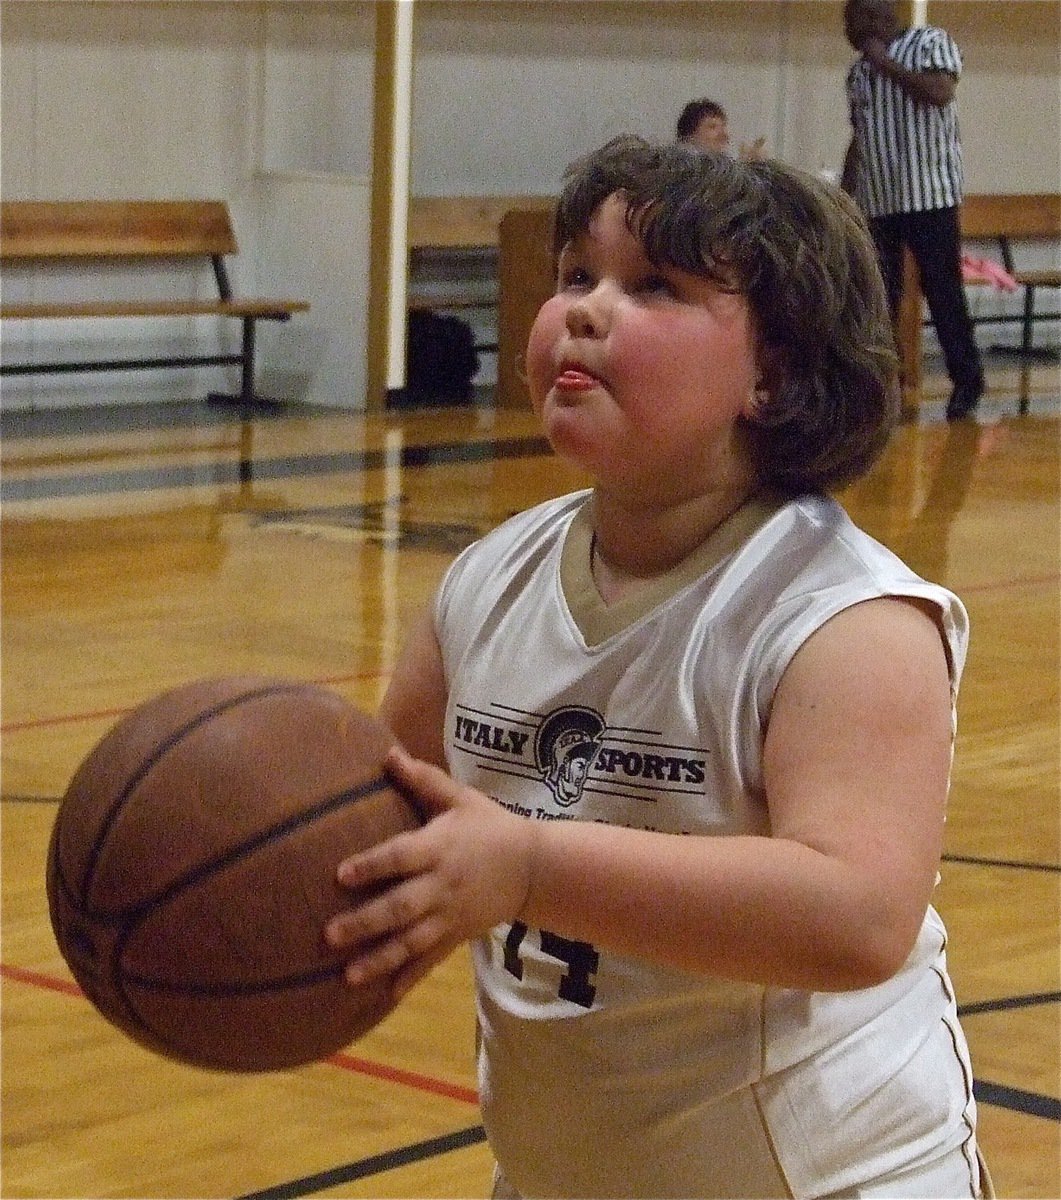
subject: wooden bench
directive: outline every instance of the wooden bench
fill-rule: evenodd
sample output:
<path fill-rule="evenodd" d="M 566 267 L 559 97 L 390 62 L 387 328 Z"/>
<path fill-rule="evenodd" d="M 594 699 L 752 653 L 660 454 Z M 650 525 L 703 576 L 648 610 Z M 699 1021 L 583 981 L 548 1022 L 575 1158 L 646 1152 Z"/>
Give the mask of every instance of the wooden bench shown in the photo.
<path fill-rule="evenodd" d="M 219 201 L 6 201 L 0 204 L 0 260 L 5 266 L 60 261 L 76 265 L 98 260 L 152 263 L 210 258 L 218 298 L 192 299 L 97 299 L 1 303 L 0 318 L 7 320 L 122 318 L 174 318 L 207 315 L 239 319 L 243 327 L 240 353 L 170 355 L 162 357 L 2 363 L 0 374 L 9 375 L 239 364 L 242 374 L 239 394 L 210 393 L 210 401 L 235 401 L 245 405 L 266 402 L 255 392 L 255 333 L 258 320 L 285 321 L 310 307 L 304 300 L 234 297 L 224 259 L 238 251 L 226 203 Z"/>
<path fill-rule="evenodd" d="M 979 315 L 973 319 L 978 323 L 993 323 L 1011 320 L 1021 322 L 1020 352 L 1026 355 L 1034 352 L 1033 325 L 1038 320 L 1059 319 L 1061 312 L 1036 312 L 1035 301 L 1037 288 L 1061 288 L 1061 267 L 1028 269 L 1017 266 L 1013 251 L 1014 242 L 1034 241 L 1058 243 L 1061 239 L 1061 195 L 1027 194 L 970 195 L 965 198 L 961 211 L 962 235 L 968 241 L 988 241 L 994 243 L 1007 271 L 1024 290 L 1021 315 Z"/>
<path fill-rule="evenodd" d="M 1054 193 L 1019 193 L 1015 194 L 969 194 L 964 199 L 960 215 L 964 240 L 994 243 L 1003 265 L 1023 290 L 1021 312 L 1017 314 L 982 314 L 974 316 L 975 324 L 1021 323 L 1021 345 L 1012 349 L 1026 360 L 1039 352 L 1033 342 L 1034 322 L 1059 319 L 1061 313 L 1035 309 L 1038 289 L 1061 287 L 1061 270 L 1055 267 L 1026 269 L 1015 264 L 1014 246 L 1022 242 L 1057 243 L 1061 240 L 1061 197 Z M 922 327 L 925 321 L 915 265 L 908 254 L 905 267 L 904 292 L 898 323 L 898 339 L 907 398 L 919 390 L 922 372 Z M 1028 411 L 1027 386 L 1021 385 L 1020 412 Z"/>
<path fill-rule="evenodd" d="M 512 209 L 551 210 L 554 204 L 552 197 L 513 195 L 414 197 L 410 199 L 408 222 L 408 242 L 411 282 L 407 302 L 409 310 L 441 310 L 497 307 L 497 287 L 483 288 L 481 281 L 463 280 L 440 287 L 418 286 L 415 267 L 418 254 L 435 251 L 451 252 L 455 255 L 497 250 L 499 244 L 501 220 Z"/>
<path fill-rule="evenodd" d="M 440 197 L 415 197 L 410 199 L 408 225 L 408 243 L 410 250 L 433 248 L 465 249 L 498 246 L 501 221 L 505 213 L 513 209 L 553 210 L 555 199 L 546 195 L 503 195 Z"/>

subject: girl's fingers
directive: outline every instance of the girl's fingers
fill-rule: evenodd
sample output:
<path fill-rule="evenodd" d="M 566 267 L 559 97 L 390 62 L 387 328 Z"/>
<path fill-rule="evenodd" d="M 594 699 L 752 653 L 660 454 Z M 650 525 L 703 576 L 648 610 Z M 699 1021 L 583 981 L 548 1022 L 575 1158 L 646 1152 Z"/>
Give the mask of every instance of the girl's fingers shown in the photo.
<path fill-rule="evenodd" d="M 428 864 L 428 853 L 417 830 L 406 833 L 399 833 L 376 846 L 353 855 L 341 861 L 337 869 L 337 878 L 342 885 L 350 888 L 403 878 L 422 872 Z"/>
<path fill-rule="evenodd" d="M 350 962 L 345 969 L 345 977 L 348 985 L 357 986 L 394 974 L 409 961 L 410 953 L 401 940 L 397 939 L 385 943 L 376 949 Z"/>
<path fill-rule="evenodd" d="M 346 968 L 345 975 L 348 985 L 355 986 L 383 977 L 392 976 L 396 980 L 403 975 L 410 980 L 405 991 L 445 954 L 441 950 L 442 927 L 440 922 L 431 916 L 423 921 L 374 946 L 351 961 Z"/>
<path fill-rule="evenodd" d="M 467 839 L 458 835 L 469 809 L 474 819 L 477 801 L 494 813 L 490 800 L 455 782 L 445 771 L 396 747 L 387 756 L 386 769 L 397 786 L 418 806 L 426 822 L 422 828 L 397 835 L 377 846 L 344 859 L 337 868 L 338 883 L 350 888 L 385 886 L 385 890 L 361 904 L 336 914 L 325 927 L 325 939 L 332 947 L 351 952 L 344 976 L 351 987 L 386 978 L 395 1002 L 449 954 L 462 939 L 461 906 L 453 897 L 453 880 L 475 872 L 456 870 L 467 856 Z"/>
<path fill-rule="evenodd" d="M 334 948 L 353 947 L 396 935 L 403 936 L 435 909 L 435 889 L 429 877 L 421 876 L 389 889 L 377 898 L 337 914 L 325 925 L 325 939 Z"/>

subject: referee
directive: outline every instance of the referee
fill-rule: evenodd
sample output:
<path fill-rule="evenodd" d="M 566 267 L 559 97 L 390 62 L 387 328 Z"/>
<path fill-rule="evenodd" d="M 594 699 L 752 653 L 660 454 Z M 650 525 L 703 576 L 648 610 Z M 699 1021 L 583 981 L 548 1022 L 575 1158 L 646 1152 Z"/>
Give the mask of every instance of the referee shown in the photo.
<path fill-rule="evenodd" d="M 953 387 L 947 407 L 948 421 L 972 415 L 985 386 L 962 279 L 959 210 L 962 194 L 962 159 L 954 97 L 963 62 L 956 44 L 947 31 L 929 26 L 903 28 L 894 0 L 847 0 L 844 10 L 844 35 L 861 56 L 847 74 L 847 92 L 853 135 L 844 163 L 842 185 L 855 199 L 870 223 L 894 319 L 898 312 L 902 289 L 902 251 L 907 245 L 918 264 L 922 289 L 933 319 Z"/>

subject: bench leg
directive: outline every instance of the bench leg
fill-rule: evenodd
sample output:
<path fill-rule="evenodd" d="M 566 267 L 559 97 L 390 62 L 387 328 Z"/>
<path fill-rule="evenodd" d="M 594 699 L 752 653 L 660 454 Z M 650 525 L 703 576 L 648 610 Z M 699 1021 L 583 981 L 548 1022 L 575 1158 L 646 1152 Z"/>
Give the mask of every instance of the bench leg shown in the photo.
<path fill-rule="evenodd" d="M 1027 415 L 1030 401 L 1030 385 L 1028 359 L 1032 352 L 1032 328 L 1034 313 L 1034 287 L 1026 283 L 1025 287 L 1022 320 L 1021 351 L 1022 355 L 1019 406 L 1019 415 Z"/>
<path fill-rule="evenodd" d="M 240 398 L 242 403 L 247 404 L 254 402 L 254 368 L 255 346 L 255 323 L 253 319 L 245 317 L 242 322 L 243 327 L 242 333 L 241 389 Z"/>
<path fill-rule="evenodd" d="M 207 398 L 209 403 L 237 404 L 241 407 L 279 407 L 283 402 L 259 396 L 255 391 L 255 333 L 256 317 L 245 315 L 242 319 L 241 383 L 239 394 L 211 392 Z"/>
<path fill-rule="evenodd" d="M 1034 317 L 1034 294 L 1035 290 L 1033 285 L 1026 284 L 1025 289 L 1023 309 L 1021 351 L 1026 357 L 1032 350 L 1032 325 Z"/>

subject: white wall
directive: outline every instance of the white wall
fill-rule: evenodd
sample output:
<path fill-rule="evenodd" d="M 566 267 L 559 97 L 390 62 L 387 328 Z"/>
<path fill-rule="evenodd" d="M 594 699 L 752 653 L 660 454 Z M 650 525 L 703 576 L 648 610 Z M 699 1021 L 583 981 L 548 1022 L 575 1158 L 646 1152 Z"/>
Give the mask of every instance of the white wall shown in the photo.
<path fill-rule="evenodd" d="M 333 406 L 363 408 L 365 401 L 372 136 L 372 99 L 375 17 L 371 0 L 354 3 L 272 4 L 262 8 L 260 122 L 260 165 L 255 174 L 259 216 L 256 287 L 266 294 L 297 295 L 311 303 L 310 313 L 281 326 L 262 325 L 264 358 L 260 391 Z"/>
<path fill-rule="evenodd" d="M 309 319 L 296 318 L 284 324 L 260 323 L 264 364 L 259 374 L 259 391 L 265 395 L 347 407 L 363 407 L 366 390 L 366 347 L 368 299 L 367 249 L 369 242 L 370 184 L 364 179 L 331 172 L 276 172 L 263 179 L 258 249 L 260 289 L 267 295 L 294 294 L 311 302 Z"/>
<path fill-rule="evenodd" d="M 368 180 L 371 142 L 374 15 L 372 3 L 273 5 L 250 3 L 6 3 L 0 5 L 3 198 L 220 198 L 228 201 L 241 251 L 229 266 L 235 293 L 307 298 L 312 308 L 285 325 L 258 324 L 262 390 L 327 404 L 360 407 L 365 402 L 364 318 L 368 254 Z M 114 358 L 172 353 L 195 342 L 197 352 L 239 349 L 239 323 L 202 318 L 180 321 L 4 322 L 4 359 L 75 357 L 89 346 Z M 4 378 L 4 406 L 195 397 L 213 389 L 238 390 L 236 368 Z M 217 294 L 208 264 L 201 271 L 144 272 L 57 269 L 5 270 L 4 293 L 7 298 Z M 277 225 L 282 212 L 289 236 Z"/>
<path fill-rule="evenodd" d="M 552 192 L 566 163 L 621 131 L 670 138 L 681 106 L 695 96 L 712 95 L 729 107 L 735 136 L 773 135 L 777 95 L 779 34 L 787 5 L 776 3 L 638 3 L 483 0 L 418 0 L 415 49 L 413 194 L 445 194 L 449 192 Z"/>
<path fill-rule="evenodd" d="M 963 53 L 964 71 L 958 94 L 967 190 L 971 192 L 1061 192 L 1061 3 L 1020 0 L 992 0 L 970 3 L 965 0 L 930 0 L 930 17 L 954 35 Z"/>
<path fill-rule="evenodd" d="M 264 8 L 262 44 L 264 55 L 262 169 L 283 173 L 294 169 L 321 173 L 336 172 L 367 179 L 371 170 L 372 138 L 372 97 L 375 21 L 372 0 L 357 3 L 273 3 Z"/>
<path fill-rule="evenodd" d="M 364 406 L 364 289 L 368 260 L 374 13 L 373 0 L 208 2 L 0 0 L 2 194 L 7 198 L 218 197 L 229 201 L 242 250 L 232 270 L 236 289 L 308 297 L 314 308 L 282 328 L 261 327 L 264 376 L 296 397 L 351 407 Z M 735 142 L 764 134 L 771 153 L 813 169 L 838 168 L 848 137 L 843 81 L 852 53 L 842 37 L 840 0 L 416 0 L 412 193 L 555 193 L 564 164 L 621 130 L 668 138 L 680 107 L 692 96 L 712 95 L 728 107 Z M 966 59 L 959 100 L 970 191 L 1055 191 L 1061 189 L 1058 47 L 1061 9 L 1054 0 L 929 0 L 929 18 L 954 32 Z M 4 404 L 199 395 L 237 380 L 208 371 L 4 380 Z M 202 321 L 162 334 L 158 326 L 100 322 L 36 329 L 6 321 L 4 355 L 14 360 L 21 342 L 123 336 L 138 356 L 145 338 L 216 338 L 216 323 Z M 124 275 L 72 280 L 62 273 L 21 281 L 7 272 L 3 291 L 130 286 Z M 174 284 L 193 293 L 212 287 L 209 273 Z"/>

